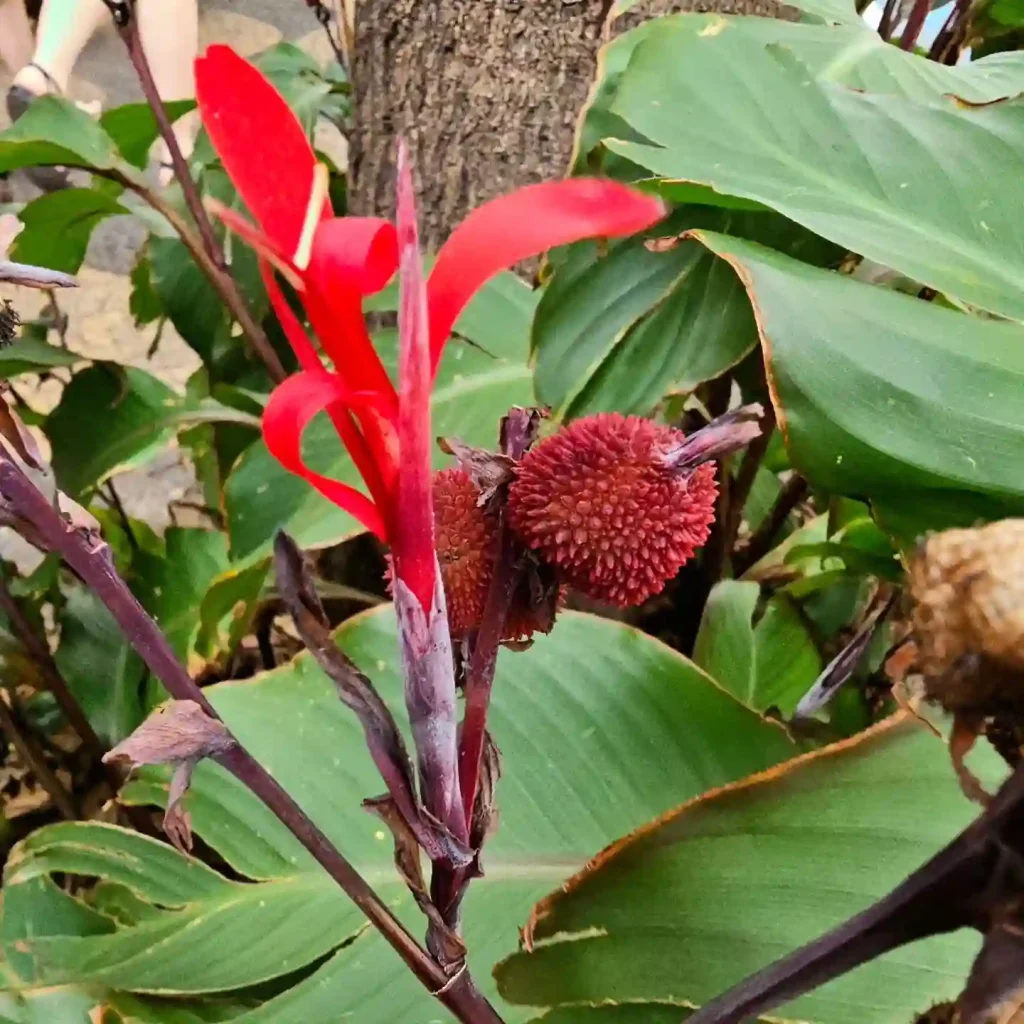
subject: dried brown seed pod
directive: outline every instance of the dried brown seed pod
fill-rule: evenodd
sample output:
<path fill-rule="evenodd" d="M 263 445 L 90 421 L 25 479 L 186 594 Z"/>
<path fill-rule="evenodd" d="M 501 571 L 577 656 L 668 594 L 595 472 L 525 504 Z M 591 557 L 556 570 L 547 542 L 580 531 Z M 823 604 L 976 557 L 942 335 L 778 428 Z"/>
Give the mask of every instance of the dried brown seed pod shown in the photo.
<path fill-rule="evenodd" d="M 949 530 L 929 537 L 912 561 L 909 570 L 909 590 L 914 602 L 912 618 L 918 651 L 918 666 L 925 678 L 927 695 L 949 710 L 992 714 L 1010 707 L 1024 712 L 1024 519 L 1007 519 L 978 528 Z"/>

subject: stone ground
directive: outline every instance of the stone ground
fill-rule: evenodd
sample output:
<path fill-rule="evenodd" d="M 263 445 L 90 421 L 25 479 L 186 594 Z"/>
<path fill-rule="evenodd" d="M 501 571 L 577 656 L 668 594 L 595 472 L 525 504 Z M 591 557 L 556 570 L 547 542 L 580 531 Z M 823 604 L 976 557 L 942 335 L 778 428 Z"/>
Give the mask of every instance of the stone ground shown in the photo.
<path fill-rule="evenodd" d="M 130 286 L 128 275 L 146 232 L 131 216 L 105 221 L 94 233 L 85 265 L 79 275 L 80 288 L 60 293 L 58 302 L 69 319 L 67 342 L 71 349 L 93 359 L 108 359 L 145 368 L 179 391 L 200 361 L 168 324 L 152 358 L 147 354 L 153 339 L 152 329 L 136 330 L 128 313 Z M 326 60 L 329 54 L 323 32 L 303 0 L 200 0 L 200 46 L 225 41 L 246 56 L 284 39 L 296 43 Z M 100 101 L 105 108 L 143 99 L 122 44 L 111 29 L 98 33 L 80 60 L 69 93 L 78 101 Z M 176 450 L 171 450 L 144 469 L 118 476 L 118 488 L 128 511 L 160 528 L 168 523 L 168 503 L 188 496 L 194 484 L 193 472 Z M 53 381 L 41 387 L 24 387 L 30 404 L 44 411 L 59 398 L 60 383 Z M 33 315 L 42 303 L 42 295 L 20 290 L 16 300 L 24 318 Z M 12 178 L 16 198 L 24 200 L 36 194 L 30 183 Z M 5 94 L 10 82 L 10 71 L 0 64 L 0 91 Z M 6 110 L 0 103 L 0 129 L 7 127 Z M 0 285 L 0 298 L 15 295 Z"/>

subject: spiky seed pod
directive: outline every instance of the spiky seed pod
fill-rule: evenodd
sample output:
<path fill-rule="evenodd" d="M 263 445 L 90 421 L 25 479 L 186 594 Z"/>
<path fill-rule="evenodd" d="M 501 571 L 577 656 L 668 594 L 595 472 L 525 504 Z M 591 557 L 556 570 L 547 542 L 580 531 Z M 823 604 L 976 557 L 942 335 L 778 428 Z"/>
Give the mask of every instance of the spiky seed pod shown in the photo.
<path fill-rule="evenodd" d="M 524 543 L 545 561 L 560 570 L 569 585 L 587 596 L 621 607 L 636 606 L 660 590 L 708 539 L 717 493 L 714 464 L 706 463 L 687 473 L 672 468 L 668 454 L 677 449 L 684 437 L 682 432 L 639 417 L 609 413 L 580 419 L 537 445 L 521 460 L 509 496 L 510 522 Z"/>
<path fill-rule="evenodd" d="M 435 473 L 433 484 L 435 523 L 435 546 L 445 591 L 450 631 L 454 638 L 464 637 L 480 625 L 493 575 L 497 520 L 480 505 L 481 493 L 467 473 L 460 468 L 451 468 Z M 535 632 L 550 633 L 558 609 L 564 601 L 565 589 L 547 567 L 533 567 L 526 573 L 515 593 L 507 617 L 504 641 L 528 641 Z"/>
<path fill-rule="evenodd" d="M 912 620 L 918 652 L 918 665 L 924 677 L 928 695 L 950 711 L 970 711 L 985 716 L 1009 707 L 1024 708 L 1024 519 L 1007 519 L 980 528 L 948 530 L 928 538 L 909 566 L 909 590 L 914 602 Z"/>
<path fill-rule="evenodd" d="M 458 468 L 449 468 L 434 474 L 433 491 L 435 522 L 435 546 L 445 591 L 450 630 L 453 637 L 462 637 L 477 627 L 482 617 L 492 576 L 496 522 L 479 504 L 480 494 L 467 473 Z"/>

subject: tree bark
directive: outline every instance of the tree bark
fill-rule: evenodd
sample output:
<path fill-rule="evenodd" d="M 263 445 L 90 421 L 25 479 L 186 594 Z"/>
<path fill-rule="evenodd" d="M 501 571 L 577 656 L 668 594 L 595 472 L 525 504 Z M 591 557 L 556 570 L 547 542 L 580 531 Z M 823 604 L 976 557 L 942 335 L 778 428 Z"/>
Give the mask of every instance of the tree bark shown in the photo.
<path fill-rule="evenodd" d="M 354 129 L 350 137 L 351 211 L 358 214 L 392 215 L 395 142 L 405 137 L 417 168 L 422 237 L 425 248 L 435 249 L 471 207 L 513 188 L 564 174 L 570 163 L 576 121 L 593 81 L 598 50 L 610 31 L 609 14 L 613 0 L 356 0 L 353 69 L 355 93 Z M 781 8 L 772 0 L 646 0 L 630 11 L 623 27 L 649 15 L 676 10 L 715 10 L 725 13 L 777 14 Z"/>

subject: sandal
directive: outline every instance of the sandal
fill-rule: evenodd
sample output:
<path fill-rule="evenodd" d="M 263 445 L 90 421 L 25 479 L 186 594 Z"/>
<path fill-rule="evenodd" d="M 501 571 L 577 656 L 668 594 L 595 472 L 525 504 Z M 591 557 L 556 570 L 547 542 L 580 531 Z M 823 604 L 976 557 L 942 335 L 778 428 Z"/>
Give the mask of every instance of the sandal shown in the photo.
<path fill-rule="evenodd" d="M 68 187 L 70 183 L 69 173 L 65 167 L 27 167 L 23 169 L 30 180 L 38 187 L 47 192 L 58 191 Z M 32 92 L 24 86 L 14 85 L 7 92 L 6 103 L 9 116 L 12 123 L 22 116 L 30 106 L 40 95 Z M 26 65 L 39 72 L 46 81 L 48 88 L 46 95 L 63 95 L 59 85 L 45 69 L 35 62 Z"/>

